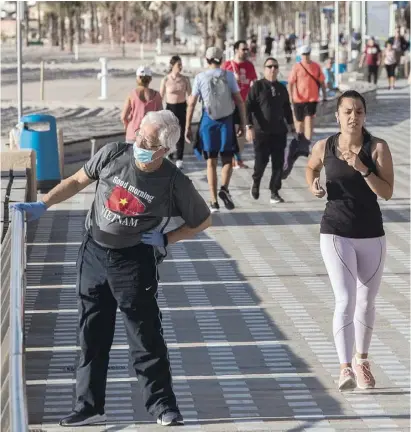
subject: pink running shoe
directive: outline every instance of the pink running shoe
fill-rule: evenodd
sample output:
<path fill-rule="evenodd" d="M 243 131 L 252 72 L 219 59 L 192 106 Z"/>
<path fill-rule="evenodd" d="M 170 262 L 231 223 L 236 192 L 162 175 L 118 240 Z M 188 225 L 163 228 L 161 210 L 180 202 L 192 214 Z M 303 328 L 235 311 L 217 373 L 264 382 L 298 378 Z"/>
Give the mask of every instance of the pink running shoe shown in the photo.
<path fill-rule="evenodd" d="M 347 367 L 340 371 L 339 386 L 339 390 L 342 391 L 352 390 L 356 388 L 357 384 L 356 383 L 355 375 L 352 368 L 348 367 Z"/>
<path fill-rule="evenodd" d="M 355 356 L 352 361 L 353 369 L 357 380 L 357 384 L 359 388 L 364 390 L 371 389 L 375 388 L 375 379 L 370 369 L 370 364 L 368 360 L 364 361 L 359 361 Z"/>

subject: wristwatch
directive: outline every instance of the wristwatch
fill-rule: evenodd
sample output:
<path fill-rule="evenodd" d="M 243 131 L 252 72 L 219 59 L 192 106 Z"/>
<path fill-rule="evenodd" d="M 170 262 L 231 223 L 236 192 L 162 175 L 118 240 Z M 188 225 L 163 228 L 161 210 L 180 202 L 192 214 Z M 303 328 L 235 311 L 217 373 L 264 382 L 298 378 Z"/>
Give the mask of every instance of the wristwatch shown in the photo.
<path fill-rule="evenodd" d="M 253 125 L 248 124 L 247 126 L 246 124 L 246 129 L 252 129 L 253 127 Z"/>
<path fill-rule="evenodd" d="M 364 174 L 362 174 L 363 178 L 367 178 L 372 172 L 372 170 L 368 168 L 367 172 Z"/>

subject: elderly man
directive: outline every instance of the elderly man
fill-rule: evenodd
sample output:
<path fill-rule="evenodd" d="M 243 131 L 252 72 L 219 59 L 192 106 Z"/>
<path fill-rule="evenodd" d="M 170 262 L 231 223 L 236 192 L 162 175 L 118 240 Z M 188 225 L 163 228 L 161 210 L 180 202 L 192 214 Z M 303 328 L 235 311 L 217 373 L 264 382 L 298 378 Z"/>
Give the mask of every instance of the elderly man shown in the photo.
<path fill-rule="evenodd" d="M 211 223 L 208 207 L 189 179 L 165 157 L 168 152 L 174 151 L 181 132 L 178 120 L 170 111 L 149 112 L 144 118 L 134 144 L 118 143 L 107 144 L 73 176 L 63 181 L 37 203 L 19 203 L 14 206 L 26 211 L 29 221 L 39 218 L 51 206 L 72 197 L 94 181 L 98 181 L 94 201 L 86 219 L 86 234 L 80 249 L 77 264 L 77 286 L 79 314 L 81 355 L 77 372 L 77 403 L 72 413 L 60 422 L 60 426 L 81 426 L 104 422 L 105 391 L 110 350 L 113 340 L 117 306 L 122 314 L 130 348 L 130 352 L 146 408 L 157 419 L 157 423 L 164 426 L 184 424 L 172 387 L 172 380 L 167 348 L 163 337 L 161 314 L 157 302 L 158 278 L 158 249 L 191 237 L 209 227 Z M 165 234 L 158 229 L 163 217 L 181 216 L 185 223 L 176 229 Z"/>

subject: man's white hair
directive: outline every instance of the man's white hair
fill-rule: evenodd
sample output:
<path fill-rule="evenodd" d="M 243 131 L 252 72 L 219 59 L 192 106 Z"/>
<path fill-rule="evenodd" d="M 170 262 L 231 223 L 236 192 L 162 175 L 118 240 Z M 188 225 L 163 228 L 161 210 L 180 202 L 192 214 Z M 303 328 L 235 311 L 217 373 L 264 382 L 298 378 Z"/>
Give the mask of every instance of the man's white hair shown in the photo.
<path fill-rule="evenodd" d="M 179 139 L 182 132 L 180 126 L 178 119 L 171 111 L 167 110 L 163 110 L 159 111 L 152 111 L 147 113 L 144 117 L 141 123 L 141 127 L 145 124 L 151 124 L 155 126 L 158 130 L 158 138 L 161 145 L 162 146 L 169 149 L 170 154 L 171 153 L 176 151 L 176 145 Z"/>

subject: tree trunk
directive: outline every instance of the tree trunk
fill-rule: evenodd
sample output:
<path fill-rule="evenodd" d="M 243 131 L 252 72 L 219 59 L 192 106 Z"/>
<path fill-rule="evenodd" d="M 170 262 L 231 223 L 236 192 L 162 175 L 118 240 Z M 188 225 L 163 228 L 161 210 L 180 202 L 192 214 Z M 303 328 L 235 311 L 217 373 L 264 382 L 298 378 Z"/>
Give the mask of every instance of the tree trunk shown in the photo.
<path fill-rule="evenodd" d="M 95 11 L 95 7 L 94 2 L 89 2 L 90 8 L 90 40 L 92 44 L 95 44 L 96 42 L 95 23 L 96 16 Z"/>
<path fill-rule="evenodd" d="M 83 41 L 83 33 L 81 17 L 80 10 L 76 9 L 75 17 L 76 29 L 76 40 L 78 45 L 80 45 Z"/>
<path fill-rule="evenodd" d="M 208 19 L 208 7 L 206 7 L 206 9 L 202 11 L 203 31 L 203 37 L 204 41 L 205 47 L 206 49 L 208 45 L 208 28 L 209 24 Z"/>
<path fill-rule="evenodd" d="M 175 9 L 172 13 L 172 19 L 171 17 L 172 25 L 172 45 L 175 46 L 176 46 L 176 32 L 177 28 L 176 21 L 177 15 Z"/>
<path fill-rule="evenodd" d="M 96 43 L 100 42 L 101 36 L 100 26 L 101 24 L 101 16 L 99 13 L 95 12 L 95 27 L 94 25 L 95 31 L 95 41 Z"/>
<path fill-rule="evenodd" d="M 239 2 L 240 12 L 240 24 L 239 39 L 241 40 L 246 39 L 247 34 L 247 30 L 249 26 L 250 22 L 250 5 L 246 2 Z"/>
<path fill-rule="evenodd" d="M 24 2 L 24 16 L 25 26 L 24 24 L 25 30 L 25 43 L 27 47 L 29 44 L 30 22 L 29 24 L 29 12 L 27 2 Z"/>
<path fill-rule="evenodd" d="M 58 19 L 59 19 L 59 42 L 60 50 L 63 51 L 64 51 L 65 46 L 64 42 L 65 38 L 65 15 L 63 14 L 63 10 L 61 2 L 60 5 L 60 11 Z"/>
<path fill-rule="evenodd" d="M 54 46 L 59 46 L 59 37 L 58 20 L 58 16 L 54 13 L 53 12 L 50 16 L 49 20 L 50 24 L 50 30 L 51 32 L 50 37 L 51 45 Z"/>
<path fill-rule="evenodd" d="M 74 51 L 74 37 L 75 33 L 74 26 L 74 15 L 71 11 L 68 18 L 69 20 L 69 49 L 72 54 Z"/>
<path fill-rule="evenodd" d="M 42 34 L 42 28 L 40 14 L 40 2 L 37 2 L 37 12 L 38 20 L 37 18 L 38 24 L 38 41 L 40 42 L 42 39 L 41 32 Z"/>

